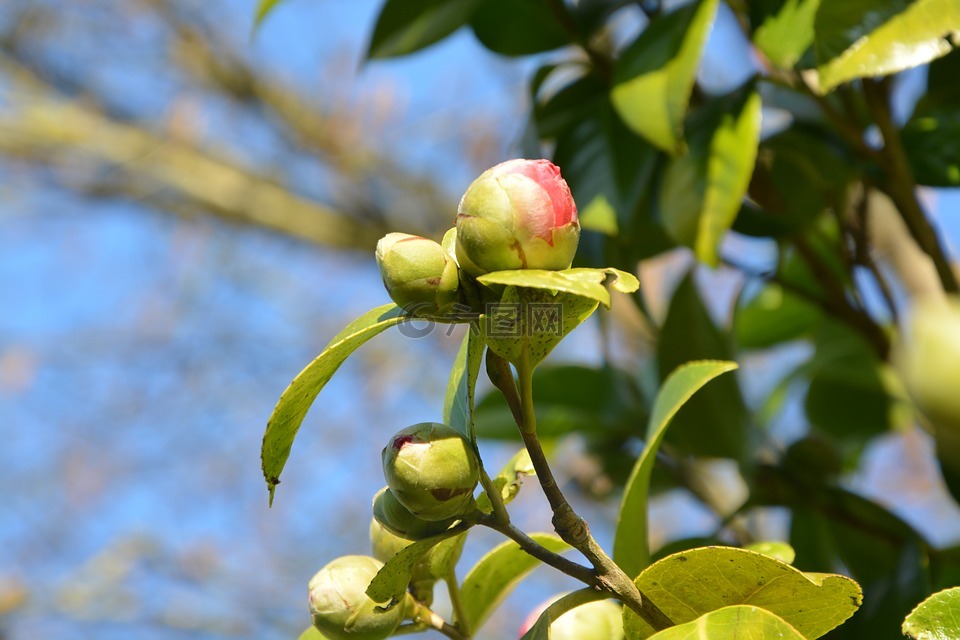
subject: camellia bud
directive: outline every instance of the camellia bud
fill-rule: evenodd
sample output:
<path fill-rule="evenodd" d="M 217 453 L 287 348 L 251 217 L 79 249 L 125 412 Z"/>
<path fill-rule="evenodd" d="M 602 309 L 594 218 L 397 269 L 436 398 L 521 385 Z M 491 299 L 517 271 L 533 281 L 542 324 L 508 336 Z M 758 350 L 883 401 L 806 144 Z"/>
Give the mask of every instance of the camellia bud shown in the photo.
<path fill-rule="evenodd" d="M 453 518 L 436 521 L 424 520 L 411 513 L 407 508 L 398 501 L 393 491 L 384 486 L 375 496 L 373 500 L 373 514 L 376 521 L 393 534 L 409 540 L 419 540 L 441 532 L 448 528 L 454 520 Z"/>
<path fill-rule="evenodd" d="M 385 610 L 367 596 L 365 591 L 383 564 L 373 557 L 354 555 L 338 558 L 328 564 L 315 574 L 309 584 L 309 598 L 311 614 L 314 626 L 332 640 L 382 640 L 390 636 L 403 620 L 410 601 Z"/>
<path fill-rule="evenodd" d="M 622 618 L 622 607 L 609 600 L 588 602 L 564 613 L 550 625 L 550 640 L 623 640 L 625 636 Z M 531 628 L 543 612 L 553 602 L 551 601 L 540 606 L 525 620 L 520 631 L 521 636 Z"/>
<path fill-rule="evenodd" d="M 576 206 L 566 181 L 561 177 L 559 167 L 546 160 L 515 159 L 497 165 L 486 171 L 469 186 L 459 204 L 457 220 L 456 256 L 461 268 L 474 278 L 495 271 L 517 269 L 537 269 L 560 270 L 569 268 L 576 253 L 580 232 Z"/>
<path fill-rule="evenodd" d="M 902 374 L 906 387 L 920 411 L 928 417 L 938 429 L 960 434 L 960 394 L 957 389 L 960 378 L 960 298 L 953 296 L 944 301 L 927 301 L 919 303 L 914 310 L 904 333 L 903 339 L 896 347 L 894 359 Z"/>
<path fill-rule="evenodd" d="M 439 243 L 423 237 L 400 233 L 389 233 L 377 242 L 376 257 L 385 288 L 393 301 L 413 315 L 424 317 L 440 315 L 458 300 L 459 277 L 457 264 Z"/>
<path fill-rule="evenodd" d="M 434 521 L 457 517 L 466 513 L 473 500 L 473 492 L 479 480 L 479 463 L 471 445 L 459 432 L 444 424 L 427 422 L 411 426 L 396 433 L 382 453 L 383 470 L 388 485 L 398 501 L 412 513 L 422 519 Z"/>

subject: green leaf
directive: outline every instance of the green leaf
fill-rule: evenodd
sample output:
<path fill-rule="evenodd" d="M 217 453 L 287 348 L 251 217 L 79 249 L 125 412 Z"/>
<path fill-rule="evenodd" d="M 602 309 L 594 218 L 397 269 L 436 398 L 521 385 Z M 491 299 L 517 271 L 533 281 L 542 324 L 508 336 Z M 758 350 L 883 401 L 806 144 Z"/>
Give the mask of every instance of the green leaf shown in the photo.
<path fill-rule="evenodd" d="M 519 286 L 507 286 L 504 290 L 499 303 L 488 307 L 481 320 L 487 344 L 491 351 L 516 366 L 523 360 L 527 360 L 529 366 L 534 367 L 544 359 L 560 341 L 595 311 L 599 304 L 592 298 L 563 292 L 553 293 L 548 289 Z"/>
<path fill-rule="evenodd" d="M 519 492 L 524 478 L 537 475 L 532 463 L 528 451 L 524 448 L 512 457 L 493 480 L 495 486 L 500 490 L 500 494 L 504 504 L 510 503 Z M 488 496 L 483 491 L 477 500 L 478 508 L 486 513 L 492 513 L 492 507 Z"/>
<path fill-rule="evenodd" d="M 586 298 L 604 304 L 608 309 L 611 304 L 609 292 L 604 285 L 605 280 L 612 276 L 608 285 L 620 292 L 630 293 L 639 289 L 639 282 L 635 276 L 618 269 L 611 268 L 601 269 L 575 268 L 561 271 L 554 271 L 534 269 L 523 269 L 493 272 L 480 276 L 478 281 L 486 285 L 503 285 L 543 290 L 552 293 L 559 291 Z"/>
<path fill-rule="evenodd" d="M 740 459 L 745 451 L 747 418 L 746 408 L 735 376 L 726 376 L 690 400 L 678 413 L 666 439 L 684 454 L 699 456 Z M 727 337 L 715 327 L 698 294 L 691 271 L 681 282 L 673 294 L 660 335 L 657 354 L 660 379 L 665 380 L 674 369 L 687 362 L 704 359 L 719 360 L 732 360 L 732 351 Z"/>
<path fill-rule="evenodd" d="M 717 11 L 718 0 L 699 0 L 656 18 L 643 30 L 635 42 L 625 50 L 617 63 L 611 97 L 614 105 L 626 124 L 637 133 L 668 153 L 678 153 L 681 149 L 682 126 L 691 91 L 695 81 L 697 66 Z"/>
<path fill-rule="evenodd" d="M 592 637 L 608 640 L 622 640 L 623 636 L 621 625 L 620 606 L 606 601 L 607 593 L 589 588 L 585 588 L 565 595 L 550 604 L 540 615 L 532 627 L 519 640 L 550 640 L 554 622 L 568 614 L 574 619 L 569 622 L 564 620 L 565 627 L 559 632 L 562 638 L 578 638 L 585 630 Z"/>
<path fill-rule="evenodd" d="M 744 304 L 738 304 L 735 310 L 733 326 L 736 342 L 739 348 L 746 350 L 765 349 L 787 341 L 794 340 L 807 335 L 817 327 L 822 319 L 822 314 L 818 307 L 797 295 L 785 290 L 777 283 L 768 283 L 754 297 Z"/>
<path fill-rule="evenodd" d="M 523 578 L 539 565 L 540 561 L 524 552 L 515 542 L 507 541 L 496 547 L 479 560 L 464 579 L 461 589 L 466 627 L 473 630 L 479 629 L 497 606 Z M 551 533 L 530 533 L 531 538 L 552 552 L 559 553 L 570 548 L 559 537 Z"/>
<path fill-rule="evenodd" d="M 268 422 L 261 449 L 262 470 L 268 486 L 271 505 L 279 477 L 289 456 L 293 442 L 305 416 L 319 393 L 341 365 L 358 347 L 385 330 L 404 321 L 403 311 L 392 303 L 375 308 L 351 323 L 332 339 L 320 355 L 302 370 L 282 394 Z"/>
<path fill-rule="evenodd" d="M 906 636 L 915 640 L 952 640 L 960 637 L 960 587 L 954 587 L 934 594 L 919 604 L 906 618 L 902 626 L 902 633 Z"/>
<path fill-rule="evenodd" d="M 918 184 L 939 187 L 960 187 L 960 100 L 956 105 L 938 106 L 918 105 L 917 110 L 901 131 L 901 137 L 909 163 Z"/>
<path fill-rule="evenodd" d="M 723 373 L 737 368 L 737 363 L 706 361 L 689 363 L 679 367 L 667 378 L 657 396 L 647 428 L 645 447 L 638 459 L 627 482 L 620 508 L 615 536 L 613 558 L 629 576 L 636 575 L 650 563 L 647 514 L 649 488 L 656 455 L 670 422 L 682 406 L 709 381 Z"/>
<path fill-rule="evenodd" d="M 259 28 L 267 16 L 282 0 L 259 0 L 256 10 L 253 28 L 254 32 Z"/>
<path fill-rule="evenodd" d="M 771 62 L 782 68 L 792 68 L 813 42 L 814 34 L 814 19 L 821 0 L 787 0 L 776 15 L 769 16 L 756 30 L 752 36 L 755 44 Z"/>
<path fill-rule="evenodd" d="M 375 602 L 390 602 L 385 606 L 389 608 L 402 601 L 407 591 L 414 569 L 424 558 L 427 553 L 439 544 L 447 540 L 463 533 L 464 529 L 458 526 L 438 534 L 413 543 L 394 555 L 378 572 L 366 590 L 366 594 Z"/>
<path fill-rule="evenodd" d="M 843 623 L 859 608 L 863 594 L 855 581 L 839 575 L 825 574 L 806 574 L 785 563 L 755 552 L 728 547 L 705 547 L 675 554 L 655 563 L 642 572 L 635 582 L 639 589 L 676 624 L 684 624 L 712 611 L 734 605 L 750 605 L 762 608 L 780 617 L 799 632 L 803 638 L 815 639 Z M 628 638 L 650 638 L 655 632 L 631 610 L 625 609 L 623 615 Z"/>
<path fill-rule="evenodd" d="M 443 39 L 468 22 L 481 0 L 387 0 L 381 10 L 369 46 L 367 55 L 368 59 L 385 58 L 405 55 L 417 51 Z"/>
<path fill-rule="evenodd" d="M 754 551 L 788 564 L 793 564 L 796 555 L 794 549 L 788 544 L 784 542 L 770 541 L 765 541 L 746 545 L 744 548 L 750 551 Z"/>
<path fill-rule="evenodd" d="M 695 620 L 666 629 L 652 636 L 650 640 L 750 640 L 767 640 L 773 638 L 785 640 L 806 640 L 806 638 L 780 617 L 760 607 L 743 605 L 736 605 L 721 608 L 707 613 Z"/>
<path fill-rule="evenodd" d="M 480 370 L 485 343 L 481 335 L 471 327 L 466 333 L 452 368 L 445 396 L 442 415 L 444 423 L 453 427 L 465 435 L 471 442 L 475 441 L 473 421 L 475 387 Z"/>
<path fill-rule="evenodd" d="M 669 234 L 679 242 L 694 249 L 698 259 L 711 266 L 719 265 L 718 251 L 719 245 L 741 207 L 754 167 L 759 139 L 761 102 L 758 94 L 753 90 L 729 100 L 716 101 L 700 118 L 691 120 L 691 128 L 696 120 L 702 120 L 696 133 L 691 136 L 689 153 L 675 158 L 668 164 L 663 178 L 660 203 L 662 221 Z"/>
<path fill-rule="evenodd" d="M 843 2 L 823 2 L 818 11 L 815 22 L 820 90 L 825 93 L 840 84 L 857 78 L 887 75 L 927 63 L 948 53 L 952 48 L 946 36 L 956 37 L 960 32 L 960 5 L 954 0 L 918 0 L 908 3 L 903 0 L 850 0 Z"/>
<path fill-rule="evenodd" d="M 310 627 L 301 633 L 297 640 L 328 640 L 327 637 L 314 627 Z"/>
<path fill-rule="evenodd" d="M 529 55 L 554 49 L 571 43 L 570 35 L 559 21 L 548 0 L 484 0 L 475 11 L 470 23 L 478 40 L 491 51 L 509 56 Z"/>
<path fill-rule="evenodd" d="M 535 371 L 533 383 L 534 406 L 537 419 L 537 434 L 542 439 L 556 438 L 571 432 L 616 434 L 620 433 L 633 434 L 636 424 L 646 423 L 647 413 L 642 394 L 635 379 L 625 371 L 612 367 L 593 368 L 579 365 L 544 365 Z M 480 437 L 520 441 L 520 435 L 512 413 L 498 390 L 492 390 L 477 403 L 476 412 L 477 432 Z"/>

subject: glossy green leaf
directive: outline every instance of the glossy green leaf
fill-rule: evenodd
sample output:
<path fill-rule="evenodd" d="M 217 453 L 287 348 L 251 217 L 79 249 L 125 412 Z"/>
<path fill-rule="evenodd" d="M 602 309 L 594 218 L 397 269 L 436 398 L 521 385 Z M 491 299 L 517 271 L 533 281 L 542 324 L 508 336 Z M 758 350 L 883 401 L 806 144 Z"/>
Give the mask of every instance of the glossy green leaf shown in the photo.
<path fill-rule="evenodd" d="M 498 605 L 524 577 L 539 565 L 540 561 L 527 554 L 515 542 L 509 541 L 501 544 L 482 557 L 464 579 L 461 590 L 467 629 L 478 630 Z M 551 533 L 530 533 L 530 537 L 551 551 L 559 553 L 570 548 L 559 537 Z"/>
<path fill-rule="evenodd" d="M 587 435 L 594 433 L 633 433 L 636 424 L 644 424 L 647 417 L 645 403 L 636 380 L 625 371 L 612 367 L 593 368 L 580 365 L 545 365 L 537 369 L 534 375 L 533 390 L 538 436 L 542 439 L 556 438 L 575 431 Z M 499 391 L 493 390 L 478 401 L 476 408 L 477 433 L 479 437 L 520 441 L 520 435 L 512 414 Z"/>
<path fill-rule="evenodd" d="M 650 481 L 656 455 L 670 422 L 679 410 L 694 394 L 711 380 L 723 373 L 738 368 L 735 362 L 705 361 L 688 363 L 677 368 L 665 381 L 656 398 L 647 428 L 645 446 L 634 467 L 625 489 L 620 508 L 615 536 L 613 558 L 629 576 L 636 575 L 650 563 L 647 516 Z"/>
<path fill-rule="evenodd" d="M 788 544 L 784 542 L 770 541 L 763 541 L 750 544 L 743 547 L 748 550 L 763 554 L 767 556 L 788 564 L 792 564 L 796 556 L 794 549 Z"/>
<path fill-rule="evenodd" d="M 948 53 L 952 48 L 946 37 L 960 34 L 960 5 L 954 0 L 918 0 L 909 3 L 902 0 L 855 0 L 843 2 L 823 2 L 818 10 L 815 25 L 821 91 L 826 92 L 840 84 L 857 78 L 887 75 L 924 64 Z"/>
<path fill-rule="evenodd" d="M 765 349 L 778 344 L 805 336 L 818 327 L 823 313 L 812 303 L 786 290 L 778 284 L 768 283 L 752 299 L 736 307 L 734 315 L 733 330 L 738 347 L 745 350 Z"/>
<path fill-rule="evenodd" d="M 745 405 L 735 376 L 725 376 L 696 395 L 679 410 L 666 437 L 680 452 L 691 455 L 740 459 L 745 451 L 747 417 Z M 660 334 L 657 355 L 660 379 L 664 381 L 674 369 L 687 362 L 706 359 L 731 360 L 733 355 L 728 338 L 717 329 L 702 303 L 691 272 L 680 283 L 673 295 Z"/>
<path fill-rule="evenodd" d="M 707 613 L 692 621 L 669 628 L 653 635 L 650 640 L 769 640 L 774 638 L 782 640 L 808 640 L 783 619 L 763 608 L 746 605 L 736 605 L 721 608 Z"/>
<path fill-rule="evenodd" d="M 468 22 L 481 0 L 387 0 L 382 7 L 368 48 L 367 59 L 385 58 L 405 55 L 417 51 L 443 39 Z"/>
<path fill-rule="evenodd" d="M 455 527 L 439 534 L 414 542 L 397 553 L 380 569 L 366 590 L 366 594 L 375 602 L 389 602 L 388 608 L 402 601 L 407 591 L 414 569 L 434 547 L 447 540 L 463 533 L 463 528 Z"/>
<path fill-rule="evenodd" d="M 901 628 L 904 635 L 915 640 L 954 640 L 960 637 L 960 587 L 954 587 L 934 594 L 919 604 L 906 618 Z"/>
<path fill-rule="evenodd" d="M 734 605 L 749 605 L 762 608 L 780 617 L 808 640 L 818 638 L 847 620 L 860 606 L 863 594 L 855 581 L 839 575 L 803 573 L 791 566 L 759 553 L 730 547 L 705 547 L 675 554 L 657 562 L 644 570 L 636 580 L 637 587 L 676 624 L 684 624 L 712 611 Z M 624 620 L 628 638 L 650 638 L 655 632 L 630 609 L 624 609 Z"/>
<path fill-rule="evenodd" d="M 787 0 L 776 14 L 769 16 L 756 30 L 752 36 L 755 44 L 771 62 L 782 68 L 792 68 L 811 45 L 814 37 L 814 19 L 821 0 Z"/>
<path fill-rule="evenodd" d="M 759 141 L 761 103 L 759 94 L 752 91 L 728 104 L 726 100 L 719 101 L 703 119 L 702 130 L 695 137 L 691 136 L 689 152 L 672 160 L 667 166 L 663 179 L 660 197 L 661 219 L 668 233 L 680 243 L 693 248 L 699 260 L 711 266 L 719 265 L 718 249 L 723 237 L 732 224 L 740 208 L 752 175 Z"/>
<path fill-rule="evenodd" d="M 529 455 L 528 450 L 522 449 L 509 460 L 497 476 L 493 478 L 494 485 L 499 489 L 504 504 L 510 503 L 518 494 L 524 479 L 531 476 L 535 476 L 536 472 Z M 477 499 L 478 508 L 486 513 L 492 513 L 492 507 L 488 496 L 483 492 Z"/>
<path fill-rule="evenodd" d="M 682 127 L 699 60 L 715 17 L 718 4 L 718 0 L 698 0 L 654 19 L 623 53 L 617 63 L 611 98 L 620 116 L 629 127 L 658 147 L 670 153 L 678 153 L 681 149 Z"/>
<path fill-rule="evenodd" d="M 453 427 L 468 437 L 471 441 L 475 440 L 473 418 L 475 389 L 482 361 L 485 343 L 480 333 L 471 326 L 464 338 L 451 370 L 442 412 L 443 422 Z"/>
<path fill-rule="evenodd" d="M 478 40 L 491 51 L 510 56 L 528 55 L 551 50 L 571 43 L 571 36 L 564 28 L 548 0 L 484 0 L 475 11 L 470 23 Z"/>
<path fill-rule="evenodd" d="M 551 293 L 559 291 L 586 298 L 603 304 L 609 308 L 611 303 L 609 292 L 603 284 L 607 284 L 619 292 L 630 293 L 639 289 L 639 282 L 634 275 L 614 268 L 600 269 L 576 268 L 560 271 L 554 271 L 534 269 L 523 269 L 493 272 L 480 276 L 478 281 L 486 285 L 503 285 L 543 290 Z"/>
<path fill-rule="evenodd" d="M 288 458 L 293 442 L 305 416 L 319 393 L 345 360 L 360 346 L 383 331 L 402 322 L 405 318 L 401 309 L 392 303 L 375 308 L 351 323 L 332 339 L 320 355 L 302 370 L 282 394 L 269 420 L 263 439 L 261 452 L 262 470 L 269 488 L 271 505 L 279 477 Z"/>
<path fill-rule="evenodd" d="M 259 28 L 268 15 L 282 0 L 259 0 L 256 10 L 253 27 L 254 31 Z"/>

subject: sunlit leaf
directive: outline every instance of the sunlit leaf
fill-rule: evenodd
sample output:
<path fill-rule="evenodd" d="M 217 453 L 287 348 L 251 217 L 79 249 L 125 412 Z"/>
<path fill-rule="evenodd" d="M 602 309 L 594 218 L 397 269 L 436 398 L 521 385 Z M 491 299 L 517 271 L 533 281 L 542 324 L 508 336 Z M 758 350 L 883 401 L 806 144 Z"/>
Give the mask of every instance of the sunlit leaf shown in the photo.
<path fill-rule="evenodd" d="M 754 32 L 753 39 L 756 45 L 770 61 L 782 68 L 791 68 L 811 45 L 814 37 L 814 19 L 821 0 L 787 0 L 777 14 L 769 16 Z"/>
<path fill-rule="evenodd" d="M 658 394 L 648 423 L 644 449 L 634 467 L 625 489 L 620 508 L 614 543 L 614 559 L 628 575 L 636 575 L 648 564 L 650 559 L 647 516 L 650 480 L 657 452 L 671 420 L 683 404 L 709 381 L 723 373 L 737 368 L 737 364 L 732 362 L 705 361 L 686 364 L 678 368 L 667 378 Z"/>
<path fill-rule="evenodd" d="M 485 343 L 481 335 L 471 327 L 465 335 L 451 371 L 445 397 L 442 415 L 444 423 L 454 427 L 474 442 L 475 438 L 473 424 L 473 409 L 475 388 L 481 365 Z"/>
<path fill-rule="evenodd" d="M 745 549 L 766 555 L 787 564 L 793 564 L 796 555 L 794 549 L 788 544 L 784 542 L 768 541 L 763 541 L 750 544 L 745 546 Z"/>
<path fill-rule="evenodd" d="M 934 594 L 919 604 L 906 618 L 902 627 L 903 634 L 915 640 L 952 640 L 960 637 L 960 587 L 954 587 Z"/>
<path fill-rule="evenodd" d="M 719 265 L 718 250 L 720 243 L 739 211 L 753 172 L 759 139 L 761 102 L 758 93 L 752 91 L 734 98 L 731 105 L 725 99 L 712 106 L 704 115 L 696 133 L 691 134 L 689 152 L 672 160 L 667 166 L 663 179 L 660 201 L 662 222 L 670 235 L 679 242 L 694 249 L 698 259 L 711 266 Z"/>
<path fill-rule="evenodd" d="M 514 542 L 508 541 L 493 549 L 477 562 L 465 578 L 461 587 L 464 612 L 467 628 L 477 630 L 483 624 L 498 605 L 529 572 L 539 566 L 540 561 L 527 554 Z M 549 533 L 530 533 L 530 537 L 551 551 L 559 553 L 570 548 L 557 535 Z"/>
<path fill-rule="evenodd" d="M 818 638 L 844 622 L 859 608 L 862 598 L 860 587 L 852 580 L 841 575 L 804 573 L 787 564 L 759 553 L 730 547 L 704 547 L 671 555 L 645 569 L 635 581 L 639 589 L 675 623 L 684 624 L 712 611 L 734 605 L 749 605 L 762 608 L 782 618 L 806 639 Z M 650 638 L 655 631 L 632 611 L 624 608 L 624 620 L 628 638 Z"/>
<path fill-rule="evenodd" d="M 444 38 L 469 21 L 481 0 L 387 0 L 383 5 L 371 38 L 367 55 L 368 59 L 395 57 L 418 51 Z"/>
<path fill-rule="evenodd" d="M 261 452 L 262 470 L 268 486 L 272 503 L 275 487 L 280 482 L 279 477 L 289 456 L 293 442 L 305 416 L 319 393 L 345 360 L 359 347 L 373 337 L 405 320 L 402 310 L 392 303 L 371 310 L 344 328 L 306 368 L 301 371 L 282 394 L 269 420 L 263 439 Z"/>
<path fill-rule="evenodd" d="M 651 636 L 651 640 L 750 640 L 767 640 L 775 638 L 782 640 L 808 640 L 780 617 L 763 608 L 745 605 L 736 605 L 721 608 L 704 614 L 695 620 L 669 628 Z"/>
<path fill-rule="evenodd" d="M 815 22 L 820 90 L 826 92 L 840 84 L 857 78 L 887 75 L 924 64 L 948 53 L 952 47 L 946 36 L 960 36 L 960 4 L 953 0 L 918 0 L 909 3 L 902 0 L 848 0 L 844 2 L 824 2 L 820 5 Z"/>
<path fill-rule="evenodd" d="M 675 153 L 681 150 L 682 127 L 699 60 L 717 10 L 718 0 L 700 0 L 655 18 L 641 33 L 635 42 L 624 51 L 617 63 L 611 98 L 619 114 L 631 129 L 665 151 Z"/>
<path fill-rule="evenodd" d="M 639 280 L 633 275 L 614 268 L 598 269 L 575 268 L 561 271 L 554 271 L 534 269 L 523 269 L 493 272 L 480 276 L 477 281 L 487 285 L 496 284 L 544 290 L 552 293 L 559 291 L 594 300 L 609 307 L 611 303 L 609 293 L 603 283 L 608 279 L 611 287 L 621 292 L 628 293 L 635 291 L 639 288 Z"/>
<path fill-rule="evenodd" d="M 298 638 L 298 640 L 328 640 L 327 637 L 314 627 L 310 627 L 303 632 Z"/>

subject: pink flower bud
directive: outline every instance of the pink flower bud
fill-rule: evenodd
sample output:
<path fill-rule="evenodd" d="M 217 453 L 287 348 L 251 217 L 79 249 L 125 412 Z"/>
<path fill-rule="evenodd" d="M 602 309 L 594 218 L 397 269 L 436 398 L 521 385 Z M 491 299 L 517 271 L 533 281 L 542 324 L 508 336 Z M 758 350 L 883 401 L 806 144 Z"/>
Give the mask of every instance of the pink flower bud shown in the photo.
<path fill-rule="evenodd" d="M 469 186 L 459 205 L 457 219 L 456 255 L 461 268 L 474 278 L 489 272 L 514 269 L 537 269 L 560 270 L 570 267 L 576 251 L 580 232 L 576 206 L 569 189 L 557 166 L 546 160 L 515 159 L 500 164 L 486 171 Z"/>

